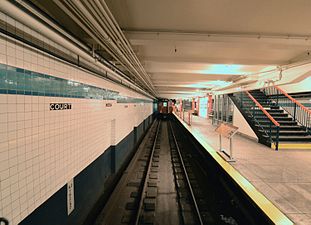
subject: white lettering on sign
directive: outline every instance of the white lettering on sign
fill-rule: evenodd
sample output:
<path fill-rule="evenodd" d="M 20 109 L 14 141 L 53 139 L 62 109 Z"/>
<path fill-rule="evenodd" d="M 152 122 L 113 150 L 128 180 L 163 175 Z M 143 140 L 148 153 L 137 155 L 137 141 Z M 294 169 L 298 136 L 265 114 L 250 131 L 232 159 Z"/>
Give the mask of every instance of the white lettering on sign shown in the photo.
<path fill-rule="evenodd" d="M 67 184 L 67 214 L 69 215 L 74 209 L 74 182 L 72 178 Z"/>
<path fill-rule="evenodd" d="M 71 103 L 50 103 L 50 110 L 66 110 L 71 109 L 72 106 Z"/>

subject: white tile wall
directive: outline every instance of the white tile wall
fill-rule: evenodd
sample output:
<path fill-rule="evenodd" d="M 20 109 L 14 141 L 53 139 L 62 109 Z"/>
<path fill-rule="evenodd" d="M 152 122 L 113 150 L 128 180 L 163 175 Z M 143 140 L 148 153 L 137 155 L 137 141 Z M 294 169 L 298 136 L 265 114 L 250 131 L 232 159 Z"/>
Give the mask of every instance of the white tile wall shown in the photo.
<path fill-rule="evenodd" d="M 0 95 L 0 215 L 9 219 L 13 225 L 17 224 L 52 195 L 69 180 L 80 172 L 98 157 L 112 144 L 116 144 L 132 131 L 134 126 L 139 124 L 152 113 L 152 104 L 122 104 L 111 101 L 65 98 L 12 95 Z M 124 95 L 134 97 L 145 98 L 139 94 L 94 76 L 71 66 L 55 60 L 46 55 L 9 41 L 4 38 L 0 38 L 0 63 L 23 68 L 63 78 L 70 79 L 92 85 L 117 91 Z M 72 110 L 49 111 L 50 102 L 67 103 L 72 103 Z M 0 13 L 1 18 L 6 17 L 7 21 L 29 32 L 29 28 Z M 113 106 L 109 108 L 104 107 L 107 102 L 112 102 Z M 40 35 L 35 35 L 49 41 Z"/>

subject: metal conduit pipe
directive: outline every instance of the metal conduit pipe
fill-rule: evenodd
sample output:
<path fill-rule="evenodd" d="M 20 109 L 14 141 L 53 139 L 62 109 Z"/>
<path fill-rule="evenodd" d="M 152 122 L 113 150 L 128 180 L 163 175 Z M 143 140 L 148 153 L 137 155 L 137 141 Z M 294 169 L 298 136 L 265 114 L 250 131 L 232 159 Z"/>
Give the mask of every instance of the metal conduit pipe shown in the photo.
<path fill-rule="evenodd" d="M 90 51 L 90 48 L 82 43 L 74 37 L 59 27 L 44 16 L 42 14 L 35 10 L 33 10 L 32 6 L 31 6 L 26 2 L 25 2 L 22 0 L 17 0 L 18 4 L 19 4 L 30 12 L 32 13 L 43 21 L 58 32 L 62 35 L 74 42 L 75 42 L 75 44 L 82 48 L 86 51 Z"/>
<path fill-rule="evenodd" d="M 99 43 L 101 43 L 101 40 L 95 35 L 91 35 L 96 28 L 89 23 L 87 27 L 83 22 L 79 21 L 81 20 L 84 21 L 86 23 L 88 23 L 88 19 L 82 15 L 77 12 L 76 13 L 81 17 L 83 17 L 79 19 L 75 17 L 77 16 L 72 12 L 59 1 L 54 1 L 55 3 L 56 4 L 67 14 L 80 26 L 88 33 L 92 36 L 93 39 Z M 126 67 L 122 62 L 122 61 L 115 52 L 106 45 L 101 45 L 104 49 L 106 51 L 116 59 L 121 62 L 122 65 L 126 68 Z M 100 38 L 104 40 L 108 40 L 111 39 L 107 36 L 105 36 L 99 35 Z M 68 6 L 69 8 L 73 8 L 75 12 L 76 11 L 77 11 L 74 6 Z M 70 4 L 70 2 L 67 3 Z M 103 35 L 105 34 L 104 32 Z"/>
<path fill-rule="evenodd" d="M 106 1 L 101 0 L 101 2 L 102 4 L 112 21 L 114 26 L 116 27 L 123 38 L 123 41 L 124 39 L 126 43 L 126 47 L 127 45 L 128 47 L 133 53 L 135 59 L 137 63 L 141 69 L 149 78 L 151 81 L 151 76 L 147 73 L 146 73 L 144 68 L 141 64 L 136 55 L 131 47 L 131 45 L 120 28 L 117 22 L 112 14 L 109 9 L 106 3 L 104 2 Z"/>
<path fill-rule="evenodd" d="M 117 34 L 118 34 L 120 39 L 126 47 L 134 60 L 141 70 L 147 77 L 147 78 L 151 83 L 151 78 L 149 74 L 145 72 L 145 70 L 138 59 L 126 37 L 124 35 L 122 31 L 119 26 L 114 17 L 111 13 L 108 7 L 105 2 L 106 1 L 100 0 L 95 0 L 95 3 L 98 3 L 99 8 L 102 9 L 102 10 L 105 15 L 105 19 L 106 17 L 111 24 L 111 26 L 115 29 Z"/>
<path fill-rule="evenodd" d="M 90 1 L 94 4 L 91 4 L 89 0 L 89 9 L 93 11 L 92 12 L 98 16 L 98 18 L 105 18 L 97 21 L 98 23 L 102 23 L 104 28 L 108 29 L 106 30 L 107 34 L 111 37 L 113 37 L 112 40 L 116 40 L 119 41 L 118 38 L 118 34 L 115 33 L 113 29 L 110 25 L 108 20 L 104 17 L 106 16 L 102 13 L 101 6 L 102 5 L 99 5 L 97 1 L 93 0 Z M 123 45 L 118 45 L 119 47 L 123 49 L 123 51 L 127 51 L 125 50 Z"/>
<path fill-rule="evenodd" d="M 105 37 L 106 36 L 108 36 L 106 33 L 106 31 L 101 28 L 98 23 L 97 24 L 93 17 L 86 9 L 80 1 L 76 1 L 71 3 L 74 5 L 83 14 L 84 14 L 87 20 L 91 21 L 93 26 L 94 26 L 99 33 L 105 33 Z M 150 85 L 145 80 L 141 75 L 133 66 L 128 60 L 125 56 L 120 50 L 112 41 L 108 39 L 109 44 L 113 47 L 125 62 L 139 77 L 144 84 L 150 89 L 154 92 L 153 87 L 152 85 L 151 87 L 153 88 L 150 88 Z"/>
<path fill-rule="evenodd" d="M 92 33 L 95 28 L 90 24 L 88 25 L 92 27 L 90 28 L 86 26 L 77 18 L 76 17 L 70 10 L 60 3 L 62 2 L 56 1 L 54 2 L 67 14 L 80 26 L 88 33 L 92 36 L 93 39 L 99 43 L 101 42 L 100 39 L 96 38 L 98 37 L 94 35 L 91 35 Z M 108 48 L 106 45 L 101 45 L 104 49 L 106 51 L 116 59 L 120 61 L 122 65 L 123 65 L 126 67 L 121 61 L 121 60 L 116 54 L 113 50 L 113 49 Z M 100 37 L 103 39 L 109 39 L 108 35 L 107 37 Z M 84 19 L 86 23 L 88 21 L 86 18 L 82 18 L 82 20 Z M 97 54 L 94 55 L 97 56 Z M 96 57 L 99 58 L 99 57 L 100 56 Z"/>
<path fill-rule="evenodd" d="M 31 11 L 34 15 L 38 14 L 36 15 L 41 15 L 40 17 L 45 19 L 45 21 L 48 21 L 48 24 L 52 24 L 53 26 L 51 27 L 55 28 L 56 27 L 58 31 L 62 29 L 59 27 L 57 27 L 57 25 L 50 21 L 45 18 L 39 13 L 30 6 L 28 6 L 27 9 L 32 9 Z M 81 45 L 81 44 L 80 42 L 79 47 L 81 47 L 84 49 L 87 49 L 90 53 L 90 48 L 87 46 L 82 45 L 82 47 Z M 96 59 L 102 58 L 96 54 L 92 56 L 96 58 L 98 58 Z M 107 66 L 109 67 L 113 66 L 109 64 L 104 62 L 105 65 L 109 65 Z M 141 84 L 137 84 L 134 82 L 135 85 L 140 85 L 145 86 Z M 23 6 L 27 6 L 25 2 L 24 4 L 21 5 Z M 70 34 L 64 33 L 68 35 L 65 35 L 67 38 L 69 35 Z M 70 38 L 71 41 L 74 38 Z M 21 0 L 20 2 L 22 2 Z M 126 79 L 128 79 L 127 77 Z"/>
<path fill-rule="evenodd" d="M 84 16 L 80 13 L 76 13 L 81 17 L 82 16 L 84 21 L 92 20 L 93 24 L 93 26 L 96 25 L 97 20 L 96 22 L 93 18 L 92 15 L 90 16 L 89 12 L 82 8 L 83 7 L 79 2 L 77 3 L 79 4 L 74 6 L 74 4 L 78 2 L 64 2 L 68 4 L 66 5 L 70 8 L 77 10 L 82 10 L 82 14 L 84 14 Z M 107 44 L 111 44 L 113 47 L 113 48 L 117 49 L 118 53 L 117 54 L 124 58 L 127 56 L 122 53 L 122 52 L 120 53 L 118 46 L 114 46 L 116 45 L 110 41 L 112 40 L 109 38 L 108 39 L 109 43 Z M 148 82 L 148 84 L 145 83 L 145 77 L 141 77 L 140 73 L 139 75 L 141 79 L 142 79 L 145 84 L 145 85 L 153 87 L 152 83 L 151 82 L 150 77 L 147 78 Z M 97 35 L 101 36 L 103 30 L 96 26 L 97 27 L 92 29 L 93 32 L 99 29 L 99 32 L 97 32 Z M 133 66 L 131 62 L 126 62 L 131 68 L 135 73 L 139 73 L 138 72 Z M 127 67 L 125 66 L 130 72 L 131 70 Z M 122 60 L 118 60 L 121 62 L 122 63 Z M 109 35 L 105 35 L 107 36 L 109 37 Z M 154 92 L 153 88 L 152 91 L 153 92 Z M 76 8 L 77 6 L 78 8 L 78 9 Z M 84 17 L 85 15 L 87 17 Z M 94 38 L 96 39 L 95 36 Z M 90 5 L 92 5 L 91 3 Z M 117 56 L 116 58 L 118 58 Z M 123 64 L 124 66 L 124 62 Z M 107 41 L 107 38 L 106 39 Z"/>
<path fill-rule="evenodd" d="M 82 15 L 80 15 L 76 9 L 75 10 L 74 6 L 70 6 L 68 7 L 73 7 L 75 12 L 81 17 L 79 21 L 79 19 L 76 19 L 76 15 L 67 8 L 59 1 L 54 1 L 55 3 L 56 4 L 68 15 L 84 30 L 88 33 L 91 34 L 95 28 L 91 23 L 88 24 L 88 19 Z M 115 56 L 115 53 L 110 49 L 106 46 L 102 46 L 107 52 L 113 56 Z M 107 36 L 102 36 L 106 34 L 104 32 L 103 34 L 99 36 L 104 40 L 109 40 L 109 37 Z M 95 39 L 95 41 L 100 42 L 100 38 L 99 40 L 96 36 L 93 36 L 91 37 Z M 89 26 L 87 26 L 82 22 L 80 21 L 84 21 Z M 67 3 L 70 4 L 70 3 L 71 2 Z"/>
<path fill-rule="evenodd" d="M 86 52 L 82 50 L 78 47 L 74 45 L 70 41 L 65 39 L 58 34 L 54 31 L 50 29 L 43 24 L 32 17 L 11 3 L 7 1 L 3 1 L 0 5 L 0 9 L 8 15 L 26 25 L 34 30 L 38 31 L 43 35 L 48 38 L 65 47 L 71 51 L 91 62 L 95 62 L 95 59 Z M 105 69 L 117 76 L 120 76 L 117 74 L 109 68 L 104 67 L 106 68 Z"/>
<path fill-rule="evenodd" d="M 97 36 L 92 33 L 94 33 L 97 29 L 98 31 L 98 26 L 94 28 L 94 21 L 92 16 L 91 18 L 93 21 L 93 25 L 92 23 L 88 23 L 90 17 L 85 17 L 89 14 L 84 10 L 82 13 L 78 13 L 81 7 L 77 6 L 72 2 L 63 2 L 56 1 L 55 3 L 67 13 L 72 16 L 72 17 L 80 26 L 81 24 L 83 28 L 87 29 L 92 36 L 98 43 L 103 43 L 99 40 L 98 35 L 99 37 L 104 33 L 102 32 L 97 32 Z M 150 90 L 149 91 L 155 95 L 156 95 L 152 85 L 151 81 L 147 79 L 149 81 L 147 85 L 144 78 L 140 76 L 140 79 L 137 80 L 148 87 L 146 88 Z M 117 56 L 121 54 L 120 53 L 116 53 L 113 49 L 110 48 L 108 52 L 114 51 L 112 52 L 115 54 L 112 54 L 115 58 L 119 60 L 121 64 L 122 65 L 130 71 L 129 67 L 125 66 L 121 59 Z M 107 40 L 109 41 L 110 39 L 108 35 L 103 36 L 104 41 Z M 70 8 L 78 15 L 75 15 L 72 12 L 67 9 Z M 84 22 L 88 24 L 87 25 L 91 27 L 90 29 L 86 26 L 84 26 L 83 22 Z M 82 19 L 83 23 L 77 19 L 77 16 L 81 19 Z M 67 4 L 68 8 L 64 7 L 63 3 Z M 105 49 L 107 49 L 105 45 L 100 45 Z M 112 42 L 109 42 L 107 45 Z M 136 72 L 135 73 L 139 72 L 134 70 Z M 83 15 L 83 13 L 85 14 L 87 15 Z M 130 66 L 132 66 L 131 63 Z"/>
<path fill-rule="evenodd" d="M 37 31 L 43 35 L 51 40 L 73 52 L 84 59 L 89 62 L 93 65 L 95 64 L 95 59 L 90 55 L 65 38 L 55 31 L 49 28 L 44 24 L 40 22 L 10 2 L 8 1 L 2 1 L 0 5 L 0 10 L 6 14 L 24 24 L 32 29 Z M 123 82 L 129 85 L 137 86 L 119 75 L 115 72 L 105 65 L 101 63 L 96 63 L 98 67 L 106 71 L 119 79 Z M 150 94 L 143 90 L 139 88 L 140 90 L 148 96 L 150 96 Z"/>
<path fill-rule="evenodd" d="M 95 5 L 94 4 L 90 4 L 90 10 L 91 10 L 96 13 L 99 18 L 106 18 L 97 22 L 107 29 L 107 31 L 108 35 L 113 37 L 112 40 L 117 40 L 116 43 L 116 45 L 120 48 L 122 53 L 127 57 L 130 62 L 132 60 L 128 57 L 131 56 L 128 50 L 129 49 L 126 49 L 124 45 L 122 45 L 123 40 L 119 38 L 121 37 L 120 36 L 114 29 L 111 25 L 109 21 L 106 17 L 101 9 L 100 10 L 101 6 L 97 1 L 94 1 Z"/>
<path fill-rule="evenodd" d="M 110 31 L 106 31 L 105 35 L 106 35 L 110 38 L 108 38 L 106 43 L 104 43 L 108 46 L 111 41 L 117 40 L 117 38 L 114 33 L 111 32 L 111 30 Z M 119 59 L 121 64 L 126 68 L 127 68 L 126 65 L 124 65 L 118 56 L 118 53 L 113 50 L 115 49 L 112 49 L 110 50 L 114 52 L 114 57 L 117 59 Z M 98 17 L 99 18 L 104 16 L 100 15 L 99 15 L 98 9 L 97 11 L 96 8 L 93 8 L 91 9 L 90 9 L 95 16 L 95 13 Z M 106 28 L 111 29 L 106 22 L 105 20 L 98 20 L 95 22 L 100 23 L 104 23 L 104 27 L 108 27 Z M 98 36 L 102 35 L 101 34 L 101 32 L 97 32 L 93 28 L 93 32 L 96 32 L 97 35 Z M 122 48 L 124 46 L 118 46 Z M 97 40 L 101 40 L 99 39 L 97 38 Z M 94 37 L 95 39 L 96 37 L 96 36 Z M 102 42 L 100 41 L 99 41 L 97 42 Z M 101 46 L 103 45 L 101 44 L 100 44 Z M 96 19 L 96 16 L 95 17 Z"/>
<path fill-rule="evenodd" d="M 116 32 L 115 31 L 113 27 L 109 24 L 107 24 L 108 20 L 107 21 L 105 17 L 103 14 L 99 9 L 100 6 L 98 4 L 98 8 L 97 8 L 93 6 L 97 6 L 93 4 L 90 4 L 91 7 L 93 7 L 89 9 L 92 10 L 94 14 L 95 14 L 100 18 L 105 18 L 104 20 L 101 20 L 97 22 L 102 26 L 107 29 L 106 31 L 111 38 L 113 40 L 111 41 L 116 40 L 118 41 L 115 41 L 115 45 L 119 48 L 121 52 L 128 60 L 131 64 L 133 64 L 133 60 L 131 59 L 131 55 L 132 53 L 126 48 L 124 47 L 126 46 L 121 43 L 124 42 L 121 38 L 120 40 L 120 35 Z M 151 85 L 150 81 L 148 79 L 149 85 Z M 144 77 L 143 77 L 144 79 L 146 78 Z M 96 2 L 95 3 L 96 5 Z"/>
<path fill-rule="evenodd" d="M 76 45 L 88 52 L 92 51 L 91 50 L 90 47 L 87 46 L 82 43 L 78 40 L 76 39 L 68 33 L 58 26 L 51 21 L 49 20 L 37 11 L 33 9 L 33 7 L 27 3 L 21 0 L 18 0 L 18 4 L 19 4 L 31 13 L 47 24 L 62 35 L 69 39 L 70 41 L 74 41 Z M 102 62 L 107 65 L 109 67 L 113 66 L 106 62 Z M 100 57 L 95 54 L 93 57 L 100 58 Z M 126 79 L 128 79 L 127 77 Z"/>
<path fill-rule="evenodd" d="M 97 21 L 99 22 L 97 23 L 104 23 L 104 28 L 108 29 L 107 32 L 109 36 L 113 36 L 114 38 L 111 39 L 121 41 L 122 44 L 118 45 L 118 47 L 122 49 L 129 54 L 125 54 L 125 56 L 133 65 L 138 64 L 132 59 L 137 59 L 135 54 L 131 50 L 124 42 L 124 40 L 116 28 L 107 15 L 103 10 L 102 5 L 97 1 L 95 1 L 95 3 L 98 8 L 95 8 L 93 2 L 94 4 L 93 0 L 91 3 L 90 0 L 88 5 L 85 5 L 93 8 L 89 8 L 93 13 L 97 13 L 98 17 L 99 16 L 98 14 L 99 12 L 102 16 L 98 18 L 104 18 L 110 23 L 108 27 L 107 25 L 108 24 L 104 22 L 106 21 L 101 19 Z M 149 76 L 144 76 L 146 75 L 145 71 L 141 74 L 145 77 L 144 78 L 148 80 L 150 86 L 151 85 L 152 87 L 152 83 Z M 131 56 L 131 58 L 126 57 L 128 56 Z M 117 28 L 119 28 L 118 25 Z M 124 52 L 121 53 L 124 54 Z M 140 62 L 139 65 L 141 65 Z M 102 10 L 97 10 L 100 9 Z M 113 30 L 110 29 L 112 28 Z M 117 35 L 118 37 L 115 36 Z M 124 47 L 125 45 L 125 49 Z"/>

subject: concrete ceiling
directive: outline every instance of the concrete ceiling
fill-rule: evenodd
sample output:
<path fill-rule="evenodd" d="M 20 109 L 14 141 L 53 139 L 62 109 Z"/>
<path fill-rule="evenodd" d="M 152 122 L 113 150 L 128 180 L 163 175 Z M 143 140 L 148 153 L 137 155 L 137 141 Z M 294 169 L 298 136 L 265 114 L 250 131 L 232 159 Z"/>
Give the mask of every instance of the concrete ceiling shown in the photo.
<path fill-rule="evenodd" d="M 311 27 L 309 21 L 311 21 L 311 0 L 303 0 L 288 1 L 280 0 L 255 0 L 251 1 L 239 0 L 172 0 L 168 1 L 162 0 L 155 1 L 145 0 L 105 0 L 109 7 L 146 70 L 150 75 L 160 97 L 175 98 L 203 94 L 216 87 L 224 85 L 228 82 L 233 82 L 238 76 L 250 74 L 272 69 L 280 65 L 284 65 L 304 59 L 309 56 L 308 52 L 311 48 Z"/>

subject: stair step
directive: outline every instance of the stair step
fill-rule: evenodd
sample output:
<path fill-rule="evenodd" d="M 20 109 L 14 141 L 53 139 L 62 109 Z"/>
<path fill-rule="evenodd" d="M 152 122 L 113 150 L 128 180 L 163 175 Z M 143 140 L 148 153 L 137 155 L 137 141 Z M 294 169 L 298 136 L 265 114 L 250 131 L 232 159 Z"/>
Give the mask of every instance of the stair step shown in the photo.
<path fill-rule="evenodd" d="M 280 131 L 283 130 L 288 130 L 297 131 L 304 130 L 301 126 L 295 125 L 297 126 L 289 126 L 283 125 L 281 126 L 280 127 Z M 268 125 L 264 125 L 258 126 L 260 125 L 255 125 L 259 130 L 262 126 L 263 129 L 269 130 L 270 128 L 270 126 Z M 276 130 L 276 127 L 274 126 L 273 125 L 272 130 Z"/>
<path fill-rule="evenodd" d="M 268 112 L 271 113 L 269 112 L 274 113 L 282 113 L 285 111 L 281 109 L 267 109 Z"/>
<path fill-rule="evenodd" d="M 288 114 L 284 113 L 268 113 L 273 117 L 288 117 Z"/>
<path fill-rule="evenodd" d="M 266 96 L 256 95 L 252 95 L 257 101 L 262 100 L 270 101 L 268 97 Z"/>
<path fill-rule="evenodd" d="M 279 132 L 279 136 L 300 136 L 298 137 L 304 136 L 308 136 L 308 133 L 304 131 L 300 130 L 301 131 L 284 130 L 282 130 Z M 270 133 L 272 133 L 272 136 L 276 136 L 276 130 L 274 130 Z M 258 130 L 263 133 L 264 133 L 264 130 Z M 269 130 L 267 130 L 266 131 L 269 135 Z"/>
<path fill-rule="evenodd" d="M 288 117 L 288 114 L 282 113 L 269 113 L 273 118 L 276 117 Z M 255 116 L 259 117 L 261 116 L 266 117 L 264 113 L 261 111 L 256 111 L 255 109 Z M 252 115 L 253 112 L 252 111 L 251 109 L 249 115 Z"/>
<path fill-rule="evenodd" d="M 285 110 L 279 109 L 266 109 L 266 111 L 270 114 L 282 113 L 283 115 L 284 111 Z M 261 109 L 255 109 L 255 111 L 259 112 L 263 112 L 262 111 Z"/>
<path fill-rule="evenodd" d="M 277 121 L 292 121 L 294 120 L 290 117 L 286 117 L 280 116 L 282 117 L 272 117 Z M 258 120 L 270 120 L 269 118 L 265 116 L 266 117 L 258 116 L 255 115 L 255 118 Z"/>
<path fill-rule="evenodd" d="M 262 105 L 262 106 L 265 110 L 269 110 L 274 109 L 272 110 L 277 110 L 280 108 L 271 108 L 274 106 L 266 105 Z M 254 105 L 243 105 L 243 108 L 252 110 L 254 107 Z M 260 107 L 255 106 L 255 110 L 258 111 L 262 111 L 258 108 Z"/>
<path fill-rule="evenodd" d="M 270 103 L 261 103 L 259 104 L 263 107 L 270 107 L 274 106 L 275 108 L 275 105 L 271 105 Z M 247 106 L 252 107 L 255 105 L 254 102 L 246 102 L 248 103 L 243 103 L 243 106 Z M 256 107 L 258 108 L 257 104 Z"/>
<path fill-rule="evenodd" d="M 297 122 L 295 121 L 276 121 L 281 125 L 279 126 L 286 125 L 297 125 Z M 270 120 L 257 120 L 259 124 L 264 125 L 270 125 Z"/>
<path fill-rule="evenodd" d="M 257 100 L 256 98 L 257 102 L 259 102 L 261 104 L 266 104 L 264 103 L 270 104 L 272 103 L 268 100 Z M 254 103 L 254 101 L 250 99 L 243 99 L 243 102 L 252 103 Z"/>
<path fill-rule="evenodd" d="M 298 142 L 302 142 L 300 141 L 307 142 L 311 142 L 311 136 L 309 135 L 307 136 L 279 136 L 279 141 L 283 141 Z M 273 137 L 274 141 L 276 138 L 277 137 Z"/>
<path fill-rule="evenodd" d="M 269 99 L 267 96 L 258 94 L 251 94 L 256 100 L 259 99 Z"/>

